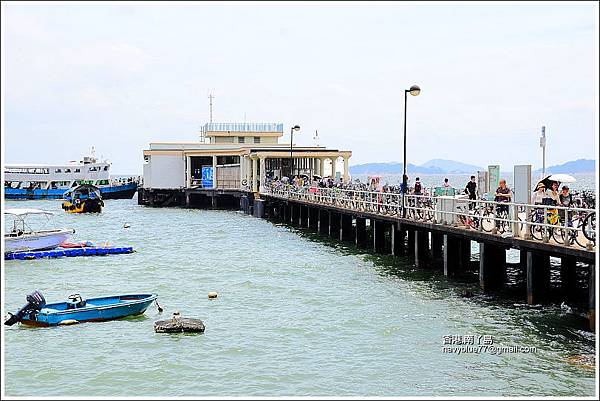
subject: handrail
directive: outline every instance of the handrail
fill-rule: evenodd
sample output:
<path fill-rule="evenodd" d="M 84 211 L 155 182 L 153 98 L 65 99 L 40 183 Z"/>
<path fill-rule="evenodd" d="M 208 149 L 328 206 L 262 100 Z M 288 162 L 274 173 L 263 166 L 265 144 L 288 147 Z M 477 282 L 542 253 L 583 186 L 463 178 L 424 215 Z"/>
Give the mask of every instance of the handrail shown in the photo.
<path fill-rule="evenodd" d="M 548 242 L 551 236 L 557 244 L 569 246 L 574 242 L 587 249 L 593 249 L 595 245 L 595 236 L 592 242 L 584 234 L 582 224 L 584 217 L 596 211 L 588 208 L 506 202 L 499 202 L 480 199 L 473 200 L 462 197 L 420 195 L 396 193 L 338 188 L 306 187 L 294 187 L 289 184 L 279 183 L 275 185 L 263 185 L 260 193 L 284 199 L 291 199 L 339 207 L 358 212 L 369 212 L 385 216 L 401 217 L 407 212 L 407 218 L 417 221 L 427 221 L 435 223 L 458 226 L 457 220 L 477 220 L 476 229 L 498 234 Z M 540 234 L 541 239 L 535 238 L 532 233 Z M 508 212 L 498 213 L 499 208 Z M 552 222 L 556 218 L 560 225 Z M 471 227 L 467 224 L 463 224 L 467 228 Z M 486 222 L 487 228 L 483 227 Z"/>

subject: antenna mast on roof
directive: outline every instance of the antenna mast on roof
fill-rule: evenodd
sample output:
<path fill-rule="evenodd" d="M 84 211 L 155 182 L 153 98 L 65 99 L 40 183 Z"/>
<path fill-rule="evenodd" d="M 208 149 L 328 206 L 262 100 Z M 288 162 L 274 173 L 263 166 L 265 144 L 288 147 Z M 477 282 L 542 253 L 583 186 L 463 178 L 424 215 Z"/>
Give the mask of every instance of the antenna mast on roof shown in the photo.
<path fill-rule="evenodd" d="M 208 97 L 209 97 L 209 101 L 210 113 L 209 123 L 212 123 L 213 119 L 213 101 L 214 97 L 212 93 L 210 93 Z"/>
<path fill-rule="evenodd" d="M 315 133 L 313 137 L 314 145 L 318 147 L 319 145 L 320 147 L 319 141 L 319 137 L 318 132 L 319 131 L 315 130 Z"/>

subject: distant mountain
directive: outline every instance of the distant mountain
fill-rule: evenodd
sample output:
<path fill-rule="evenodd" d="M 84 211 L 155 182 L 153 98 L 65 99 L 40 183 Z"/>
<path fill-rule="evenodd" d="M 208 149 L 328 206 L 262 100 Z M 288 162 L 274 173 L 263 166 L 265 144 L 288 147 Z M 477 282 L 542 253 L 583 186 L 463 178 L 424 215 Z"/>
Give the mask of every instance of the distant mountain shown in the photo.
<path fill-rule="evenodd" d="M 390 162 L 388 163 L 368 163 L 352 166 L 350 166 L 349 170 L 351 174 L 403 174 L 403 163 Z M 407 166 L 407 172 L 410 173 L 435 174 L 442 174 L 445 172 L 437 168 L 430 168 L 416 165 L 409 163 Z"/>
<path fill-rule="evenodd" d="M 442 159 L 432 159 L 421 165 L 416 165 L 409 163 L 407 169 L 409 174 L 470 174 L 479 171 L 485 171 L 487 168 L 455 161 Z M 396 162 L 389 162 L 387 163 L 368 163 L 350 166 L 349 170 L 351 174 L 402 174 L 403 170 L 403 164 Z M 595 160 L 585 159 L 579 159 L 574 161 L 570 161 L 560 165 L 551 166 L 545 169 L 548 174 L 558 173 L 587 173 L 595 172 L 596 167 Z M 512 172 L 511 167 L 505 172 Z M 541 172 L 540 168 L 534 172 Z"/>
<path fill-rule="evenodd" d="M 439 159 L 432 159 L 421 165 L 423 167 L 438 169 L 442 170 L 441 173 L 456 174 L 474 173 L 477 171 L 481 171 L 485 169 L 482 167 L 468 164 L 451 160 Z"/>
<path fill-rule="evenodd" d="M 577 160 L 568 162 L 558 165 L 551 166 L 546 168 L 546 172 L 550 174 L 559 173 L 591 173 L 596 171 L 596 165 L 595 160 L 585 159 L 579 159 Z M 537 172 L 543 171 L 542 169 L 538 169 Z"/>
<path fill-rule="evenodd" d="M 474 173 L 478 170 L 483 170 L 483 168 L 455 161 L 438 159 L 433 159 L 421 165 L 416 165 L 409 163 L 406 170 L 410 174 L 449 174 Z M 349 169 L 351 174 L 402 174 L 403 170 L 403 163 L 392 162 L 386 163 L 368 163 L 352 166 Z"/>

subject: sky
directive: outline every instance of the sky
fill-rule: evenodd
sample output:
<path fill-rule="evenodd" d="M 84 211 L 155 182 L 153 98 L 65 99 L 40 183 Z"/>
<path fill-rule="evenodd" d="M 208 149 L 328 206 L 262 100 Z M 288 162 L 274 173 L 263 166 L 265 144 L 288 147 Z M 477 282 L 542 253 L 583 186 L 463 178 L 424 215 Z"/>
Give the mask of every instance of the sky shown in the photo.
<path fill-rule="evenodd" d="M 417 83 L 421 88 L 421 95 L 407 98 L 407 161 L 418 165 L 434 158 L 449 159 L 482 166 L 497 164 L 509 171 L 514 164 L 530 164 L 541 168 L 542 153 L 538 143 L 542 124 L 547 130 L 546 166 L 581 158 L 596 159 L 598 128 L 598 2 L 579 3 L 483 4 L 463 3 L 326 3 L 132 3 L 54 4 L 2 2 L 3 163 L 60 163 L 79 158 L 94 145 L 97 155 L 111 160 L 113 174 L 142 174 L 143 153 L 153 141 L 198 141 L 199 127 L 209 120 L 209 93 L 215 94 L 213 122 L 280 122 L 286 125 L 284 140 L 289 143 L 289 127 L 298 123 L 302 129 L 293 136 L 296 145 L 312 145 L 314 132 L 318 130 L 321 145 L 354 152 L 350 164 L 401 161 L 403 156 L 404 90 Z"/>

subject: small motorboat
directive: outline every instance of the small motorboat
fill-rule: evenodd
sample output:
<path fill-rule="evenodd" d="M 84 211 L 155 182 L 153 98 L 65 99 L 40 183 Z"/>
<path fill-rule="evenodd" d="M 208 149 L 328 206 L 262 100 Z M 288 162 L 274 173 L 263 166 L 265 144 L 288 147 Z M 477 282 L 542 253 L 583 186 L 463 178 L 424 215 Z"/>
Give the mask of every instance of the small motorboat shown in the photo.
<path fill-rule="evenodd" d="M 33 251 L 53 249 L 57 247 L 69 238 L 75 231 L 74 229 L 59 229 L 33 230 L 25 220 L 31 216 L 45 216 L 47 221 L 55 213 L 37 209 L 24 209 L 16 208 L 14 209 L 5 209 L 4 214 L 14 218 L 12 229 L 4 235 L 5 253 L 24 251 Z"/>
<path fill-rule="evenodd" d="M 143 314 L 152 302 L 157 299 L 158 294 L 133 294 L 84 299 L 78 294 L 74 294 L 68 297 L 68 301 L 46 304 L 44 297 L 38 290 L 26 297 L 28 303 L 15 314 L 11 314 L 4 324 L 11 326 L 18 322 L 26 325 L 39 326 L 47 326 L 62 325 L 86 322 L 114 320 L 128 316 Z"/>
<path fill-rule="evenodd" d="M 62 209 L 69 213 L 99 213 L 104 205 L 99 188 L 88 184 L 83 184 L 66 191 L 63 196 L 64 201 L 62 204 Z"/>

